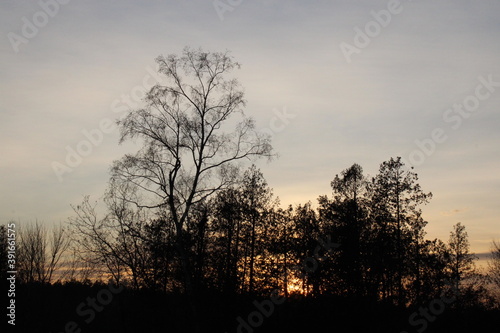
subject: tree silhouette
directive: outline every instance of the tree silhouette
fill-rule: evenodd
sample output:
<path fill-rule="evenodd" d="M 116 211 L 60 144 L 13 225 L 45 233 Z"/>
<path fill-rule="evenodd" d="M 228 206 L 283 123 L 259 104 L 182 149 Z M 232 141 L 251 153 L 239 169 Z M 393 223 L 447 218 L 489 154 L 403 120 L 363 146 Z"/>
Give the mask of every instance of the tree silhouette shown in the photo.
<path fill-rule="evenodd" d="M 405 302 L 404 287 L 405 279 L 409 274 L 409 258 L 413 257 L 409 252 L 415 242 L 423 242 L 423 229 L 426 223 L 421 217 L 420 205 L 428 202 L 433 195 L 429 193 L 424 193 L 417 182 L 418 178 L 417 174 L 405 168 L 401 158 L 397 157 L 384 162 L 380 166 L 379 173 L 372 179 L 372 212 L 377 220 L 382 232 L 380 241 L 384 244 L 379 250 L 390 259 L 384 266 L 395 268 L 392 272 L 386 270 L 384 279 L 387 283 L 385 293 L 392 296 L 396 295 L 398 305 L 402 306 Z M 389 251 L 384 251 L 383 247 L 387 247 Z M 395 283 L 396 290 L 393 289 Z"/>
<path fill-rule="evenodd" d="M 449 268 L 451 272 L 451 277 L 455 283 L 455 288 L 459 294 L 461 290 L 461 283 L 473 273 L 474 269 L 474 263 L 475 255 L 469 252 L 469 244 L 467 232 L 465 230 L 465 226 L 459 222 L 453 226 L 453 231 L 450 232 L 450 236 L 448 244 L 450 251 L 450 261 Z"/>
<path fill-rule="evenodd" d="M 22 227 L 18 226 L 16 238 L 17 236 L 16 246 L 17 258 L 16 263 L 18 268 L 20 281 L 32 283 L 32 282 L 49 283 L 53 282 L 54 274 L 59 274 L 58 280 L 63 278 L 61 269 L 62 263 L 62 258 L 69 246 L 69 238 L 65 229 L 62 225 L 54 226 L 49 230 L 42 223 L 37 222 L 33 224 L 28 224 Z"/>
<path fill-rule="evenodd" d="M 500 243 L 493 240 L 492 244 L 491 257 L 488 263 L 489 273 L 489 277 L 494 286 L 496 290 L 495 296 L 497 297 L 497 302 L 500 306 Z"/>
<path fill-rule="evenodd" d="M 74 208 L 76 214 L 71 220 L 73 253 L 78 252 L 78 261 L 70 263 L 68 277 L 89 278 L 93 281 L 54 283 L 50 276 L 61 276 L 62 266 L 59 261 L 66 246 L 50 246 L 68 237 L 69 233 L 55 233 L 51 241 L 44 229 L 33 227 L 29 233 L 20 233 L 19 267 L 21 304 L 33 304 L 31 289 L 23 293 L 24 286 L 47 288 L 87 288 L 98 279 L 110 279 L 128 286 L 112 310 L 99 313 L 109 325 L 118 327 L 110 313 L 120 313 L 120 328 L 183 331 L 196 331 L 202 327 L 213 332 L 242 318 L 256 327 L 261 314 L 266 323 L 259 331 L 274 331 L 277 327 L 291 331 L 303 328 L 300 318 L 305 317 L 321 325 L 331 323 L 332 318 L 354 330 L 371 328 L 380 331 L 395 331 L 399 322 L 414 324 L 427 320 L 429 332 L 448 330 L 458 331 L 469 330 L 472 326 L 491 331 L 492 318 L 498 317 L 491 296 L 484 286 L 488 281 L 498 291 L 498 261 L 500 249 L 495 241 L 488 280 L 475 271 L 465 228 L 461 223 L 454 225 L 448 244 L 438 239 L 425 239 L 425 222 L 420 207 L 432 197 L 420 189 L 417 175 L 402 164 L 398 157 L 381 163 L 378 174 L 369 178 L 358 163 L 352 165 L 335 176 L 331 182 L 332 196 L 319 196 L 317 209 L 309 202 L 285 209 L 280 207 L 261 171 L 254 164 L 243 172 L 234 173 L 230 181 L 205 198 L 201 193 L 190 203 L 181 234 L 168 203 L 153 205 L 152 184 L 144 188 L 135 180 L 113 175 L 104 198 L 106 212 L 99 218 L 98 209 L 87 197 Z M 277 294 L 289 300 L 279 308 L 272 298 Z M 145 323 L 144 316 L 151 313 L 162 314 Z M 208 178 L 199 187 L 209 189 Z M 180 196 L 174 200 L 179 206 L 184 199 Z M 0 254 L 5 252 L 2 241 L 0 237 Z M 51 308 L 61 301 L 55 298 Z M 50 253 L 56 253 L 52 264 Z"/>
<path fill-rule="evenodd" d="M 241 250 L 241 229 L 242 219 L 241 206 L 239 202 L 240 193 L 237 188 L 231 187 L 217 193 L 216 197 L 211 202 L 213 216 L 211 223 L 211 241 L 209 263 L 213 269 L 209 272 L 209 277 L 212 281 L 214 288 L 222 290 L 226 294 L 234 293 L 238 291 L 240 287 L 240 277 L 238 273 L 238 266 Z"/>
<path fill-rule="evenodd" d="M 247 290 L 250 294 L 254 292 L 256 269 L 256 257 L 263 255 L 263 249 L 262 242 L 266 240 L 262 237 L 267 229 L 266 220 L 266 216 L 271 204 L 272 193 L 265 180 L 262 173 L 254 165 L 244 173 L 240 190 L 241 192 L 241 197 L 242 216 L 245 222 L 243 230 L 247 232 L 244 238 L 247 242 L 248 246 L 247 258 L 244 258 L 248 268 L 248 278 L 244 275 L 248 282 L 248 286 Z"/>
<path fill-rule="evenodd" d="M 149 91 L 145 99 L 146 106 L 142 109 L 131 111 L 119 124 L 121 136 L 120 142 L 130 139 L 141 139 L 144 146 L 135 154 L 128 154 L 112 165 L 112 179 L 129 184 L 141 192 L 143 196 L 128 199 L 138 207 L 153 208 L 168 213 L 168 218 L 172 220 L 176 228 L 176 241 L 184 272 L 185 286 L 188 293 L 193 292 L 192 275 L 188 247 L 185 243 L 186 225 L 192 206 L 219 190 L 227 187 L 234 183 L 237 169 L 237 161 L 253 157 L 272 156 L 272 149 L 268 137 L 256 132 L 253 120 L 243 116 L 242 109 L 245 103 L 240 85 L 236 79 L 226 78 L 229 73 L 240 66 L 228 53 L 212 53 L 186 48 L 181 55 L 160 56 L 156 60 L 159 66 L 159 73 L 164 75 L 169 84 L 164 85 L 157 84 Z M 240 120 L 235 123 L 235 118 L 239 115 Z"/>
<path fill-rule="evenodd" d="M 367 246 L 367 241 L 364 237 L 366 233 L 368 224 L 367 219 L 367 181 L 361 166 L 354 163 L 351 167 L 343 171 L 340 176 L 337 174 L 331 184 L 333 192 L 333 200 L 330 200 L 326 197 L 320 197 L 319 201 L 320 205 L 320 215 L 329 234 L 337 235 L 336 239 L 341 245 L 336 258 L 337 262 L 335 269 L 342 286 L 341 289 L 346 291 L 351 295 L 355 295 L 360 296 L 365 294 L 365 287 L 363 281 L 363 261 L 362 252 L 366 251 L 361 249 Z"/>

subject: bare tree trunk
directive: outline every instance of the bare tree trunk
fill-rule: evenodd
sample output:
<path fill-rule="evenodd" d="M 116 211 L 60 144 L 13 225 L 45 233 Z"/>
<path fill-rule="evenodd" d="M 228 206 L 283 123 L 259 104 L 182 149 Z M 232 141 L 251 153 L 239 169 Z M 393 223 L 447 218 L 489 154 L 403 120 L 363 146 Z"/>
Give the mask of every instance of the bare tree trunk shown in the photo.
<path fill-rule="evenodd" d="M 254 268 L 255 248 L 255 237 L 256 239 L 255 225 L 256 221 L 255 220 L 254 214 L 252 214 L 252 221 L 251 242 L 250 261 L 249 266 L 250 264 L 249 271 L 249 290 L 247 290 L 251 293 L 253 292 L 254 276 Z"/>

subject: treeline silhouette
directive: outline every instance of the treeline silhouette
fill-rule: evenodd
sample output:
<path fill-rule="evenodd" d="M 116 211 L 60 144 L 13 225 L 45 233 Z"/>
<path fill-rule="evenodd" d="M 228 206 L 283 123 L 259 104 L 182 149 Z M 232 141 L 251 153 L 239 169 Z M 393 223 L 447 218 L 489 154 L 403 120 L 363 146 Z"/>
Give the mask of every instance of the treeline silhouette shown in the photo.
<path fill-rule="evenodd" d="M 417 175 L 396 157 L 382 163 L 377 174 L 369 178 L 356 163 L 333 178 L 332 194 L 319 197 L 316 208 L 310 202 L 293 207 L 282 208 L 261 172 L 254 166 L 243 172 L 241 161 L 275 157 L 269 131 L 257 131 L 254 120 L 244 114 L 244 93 L 237 79 L 229 75 L 240 66 L 228 52 L 209 52 L 185 48 L 182 53 L 157 57 L 159 82 L 145 94 L 143 107 L 129 112 L 119 119 L 120 143 L 130 140 L 140 144 L 139 149 L 113 162 L 103 207 L 88 197 L 75 207 L 68 224 L 57 226 L 50 230 L 41 224 L 22 226 L 17 234 L 17 328 L 24 332 L 271 332 L 298 332 L 315 330 L 389 332 L 498 331 L 499 302 L 499 249 L 496 245 L 489 275 L 482 275 L 475 271 L 464 226 L 457 222 L 447 241 L 426 239 L 421 207 L 432 198 L 419 187 Z M 4 238 L 0 243 L 2 275 L 6 272 L 6 242 Z"/>
<path fill-rule="evenodd" d="M 332 195 L 319 196 L 317 209 L 310 203 L 282 208 L 269 187 L 262 173 L 254 165 L 244 172 L 237 183 L 194 205 L 188 217 L 182 241 L 184 253 L 180 250 L 176 230 L 166 211 L 162 217 L 150 216 L 148 212 L 115 195 L 105 198 L 109 211 L 100 219 L 95 205 L 87 198 L 77 206 L 69 224 L 57 227 L 51 233 L 41 224 L 21 226 L 17 242 L 18 278 L 18 326 L 31 331 L 63 332 L 67 323 L 73 320 L 83 332 L 119 331 L 126 332 L 165 330 L 176 332 L 192 332 L 198 329 L 213 332 L 238 332 L 297 331 L 315 329 L 325 326 L 337 331 L 358 331 L 365 330 L 390 332 L 495 331 L 499 326 L 498 270 L 500 249 L 497 244 L 488 274 L 481 274 L 475 268 L 464 225 L 456 223 L 448 241 L 426 239 L 421 207 L 430 200 L 431 195 L 420 188 L 417 175 L 397 158 L 381 163 L 378 174 L 372 177 L 364 175 L 361 166 L 355 164 L 334 177 L 331 183 Z M 109 300 L 103 296 L 109 280 L 125 288 Z M 91 308 L 88 298 L 97 297 L 95 316 L 88 324 Z M 2 240 L 2 259 L 6 257 L 6 241 Z M 2 273 L 7 272 L 6 261 L 2 260 Z M 250 316 L 257 310 L 261 315 Z"/>

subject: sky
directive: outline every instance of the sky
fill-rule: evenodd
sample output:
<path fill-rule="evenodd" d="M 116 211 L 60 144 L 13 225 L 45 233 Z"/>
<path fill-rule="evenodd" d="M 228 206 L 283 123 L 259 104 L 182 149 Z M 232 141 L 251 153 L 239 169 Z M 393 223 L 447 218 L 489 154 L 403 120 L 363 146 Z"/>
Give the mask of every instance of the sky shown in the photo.
<path fill-rule="evenodd" d="M 0 95 L 0 221 L 57 223 L 66 221 L 73 214 L 71 206 L 80 203 L 86 194 L 99 201 L 105 191 L 112 161 L 135 150 L 133 145 L 118 145 L 118 131 L 111 125 L 128 110 L 140 107 L 142 93 L 159 80 L 154 59 L 160 55 L 180 54 L 185 46 L 216 52 L 228 51 L 243 66 L 235 74 L 245 90 L 246 114 L 256 120 L 258 128 L 272 133 L 274 148 L 280 157 L 269 163 L 262 161 L 257 164 L 283 205 L 316 202 L 319 195 L 331 194 L 330 180 L 354 163 L 360 164 L 368 175 L 374 176 L 382 162 L 399 155 L 414 168 L 423 190 L 433 193 L 433 200 L 422 209 L 428 224 L 426 237 L 447 240 L 454 224 L 461 222 L 465 225 L 473 252 L 489 252 L 491 240 L 500 238 L 500 130 L 500 42 L 500 1 L 429 0 L 411 1 L 346 0 L 288 1 L 267 0 L 119 1 L 44 0 L 40 1 L 3 0 L 0 4 Z"/>

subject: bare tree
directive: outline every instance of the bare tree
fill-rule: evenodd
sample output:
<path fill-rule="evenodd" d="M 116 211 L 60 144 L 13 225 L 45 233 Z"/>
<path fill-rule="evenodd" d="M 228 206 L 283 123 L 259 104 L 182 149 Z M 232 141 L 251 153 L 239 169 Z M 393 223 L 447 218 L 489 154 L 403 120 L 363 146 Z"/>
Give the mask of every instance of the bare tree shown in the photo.
<path fill-rule="evenodd" d="M 55 273 L 60 273 L 62 264 L 61 260 L 66 252 L 70 244 L 70 240 L 67 236 L 66 229 L 61 225 L 53 226 L 50 233 L 46 227 L 36 222 L 35 224 L 31 224 L 19 229 L 18 238 L 19 236 L 18 249 L 18 263 L 21 280 L 25 282 L 34 282 L 51 283 Z"/>
<path fill-rule="evenodd" d="M 47 263 L 47 282 L 51 283 L 55 273 L 59 273 L 59 280 L 62 276 L 61 274 L 62 272 L 61 267 L 63 262 L 62 260 L 68 249 L 70 245 L 70 238 L 68 237 L 66 229 L 60 224 L 57 226 L 53 226 L 52 231 L 50 235 L 49 242 L 49 255 Z"/>
<path fill-rule="evenodd" d="M 238 161 L 251 158 L 264 156 L 271 157 L 272 153 L 269 137 L 255 131 L 254 121 L 244 116 L 242 109 L 245 104 L 243 91 L 236 79 L 226 77 L 230 72 L 240 66 L 228 53 L 213 53 L 185 48 L 181 56 L 173 55 L 157 57 L 159 72 L 165 76 L 168 83 L 164 85 L 156 84 L 148 93 L 145 99 L 145 108 L 132 111 L 122 120 L 118 122 L 121 133 L 120 143 L 130 139 L 141 139 L 143 144 L 138 153 L 126 155 L 119 161 L 115 161 L 112 170 L 112 180 L 128 184 L 135 188 L 141 194 L 131 198 L 123 198 L 142 208 L 152 208 L 164 213 L 175 224 L 177 244 L 185 277 L 185 287 L 189 294 L 192 290 L 191 273 L 188 254 L 183 235 L 186 231 L 186 222 L 192 206 L 219 190 L 225 188 L 234 183 L 237 173 Z"/>
<path fill-rule="evenodd" d="M 72 242 L 70 247 L 68 250 L 69 253 L 65 261 L 65 269 L 63 273 L 64 278 L 68 281 L 77 281 L 83 283 L 85 283 L 95 277 L 95 273 L 98 272 L 100 266 L 99 261 L 94 258 L 88 256 L 88 253 L 85 252 L 80 243 L 76 242 Z"/>
<path fill-rule="evenodd" d="M 491 257 L 488 263 L 489 278 L 493 285 L 495 295 L 500 305 L 500 242 L 493 241 L 492 246 Z"/>
<path fill-rule="evenodd" d="M 105 199 L 109 213 L 100 219 L 95 205 L 89 201 L 89 197 L 85 197 L 82 203 L 73 208 L 76 215 L 69 220 L 74 231 L 74 239 L 82 255 L 83 263 L 103 268 L 103 272 L 110 274 L 117 283 L 121 282 L 124 276 L 129 276 L 137 289 L 141 283 L 144 264 L 144 254 L 145 248 L 142 243 L 141 223 L 147 219 L 142 210 L 134 210 L 129 203 L 119 199 L 120 195 L 114 193 L 124 188 L 112 186 Z"/>

